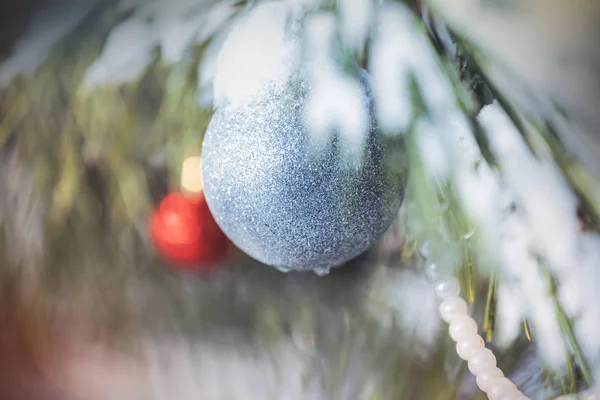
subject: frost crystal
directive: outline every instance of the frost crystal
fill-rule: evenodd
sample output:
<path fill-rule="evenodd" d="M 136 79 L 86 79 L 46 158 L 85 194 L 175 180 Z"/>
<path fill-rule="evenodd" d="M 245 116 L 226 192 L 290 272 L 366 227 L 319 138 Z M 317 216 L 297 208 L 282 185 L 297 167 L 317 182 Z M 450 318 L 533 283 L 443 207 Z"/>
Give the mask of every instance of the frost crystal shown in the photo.
<path fill-rule="evenodd" d="M 201 1 L 181 0 L 170 2 L 157 1 L 141 2 L 130 0 L 121 2 L 120 7 L 122 11 L 133 10 L 133 15 L 113 29 L 100 56 L 87 70 L 84 80 L 85 85 L 92 87 L 109 84 L 118 84 L 136 81 L 152 61 L 154 49 L 161 49 L 161 61 L 167 64 L 172 64 L 181 60 L 192 44 L 206 40 L 211 36 L 234 14 L 234 5 L 232 1 L 226 1 L 216 4 L 212 1 L 206 0 Z"/>
<path fill-rule="evenodd" d="M 344 149 L 350 153 L 348 159 L 355 161 L 356 166 L 360 165 L 362 150 L 367 136 L 369 120 L 368 109 L 368 102 L 364 87 L 355 79 L 341 71 L 335 60 L 335 31 L 336 25 L 335 18 L 330 14 L 323 14 L 311 17 L 306 30 L 307 35 L 305 42 L 309 64 L 311 84 L 314 88 L 307 102 L 306 123 L 311 135 L 312 142 L 317 149 L 323 149 L 325 144 L 329 142 L 331 132 L 337 130 Z"/>
<path fill-rule="evenodd" d="M 372 21 L 372 0 L 338 0 L 338 4 L 340 17 L 340 27 L 342 40 L 349 51 L 360 56 L 362 54 Z"/>
<path fill-rule="evenodd" d="M 418 93 L 431 118 L 445 118 L 451 110 L 456 101 L 454 93 L 439 65 L 436 55 L 410 10 L 406 6 L 385 4 L 378 9 L 377 18 L 378 25 L 373 40 L 370 57 L 370 70 L 373 76 L 373 91 L 376 103 L 377 115 L 380 127 L 388 133 L 404 133 L 414 117 L 414 91 L 418 86 Z"/>
<path fill-rule="evenodd" d="M 298 45 L 296 40 L 290 40 L 287 36 L 288 21 L 291 16 L 291 9 L 288 3 L 282 2 L 260 4 L 248 14 L 238 21 L 224 42 L 216 59 L 215 73 L 213 85 L 215 106 L 227 104 L 233 106 L 246 104 L 256 99 L 269 90 L 282 90 L 285 86 L 291 73 L 297 62 Z"/>

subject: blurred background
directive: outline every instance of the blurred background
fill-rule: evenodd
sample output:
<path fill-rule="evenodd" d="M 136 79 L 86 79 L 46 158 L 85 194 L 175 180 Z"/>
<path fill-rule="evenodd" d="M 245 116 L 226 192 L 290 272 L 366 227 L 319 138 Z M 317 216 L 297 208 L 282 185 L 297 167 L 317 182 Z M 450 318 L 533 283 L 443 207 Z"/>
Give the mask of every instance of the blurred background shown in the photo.
<path fill-rule="evenodd" d="M 597 241 L 584 248 L 582 235 L 596 235 L 600 206 L 597 173 L 596 90 L 598 58 L 580 57 L 593 47 L 570 45 L 591 40 L 597 8 L 574 2 L 569 24 L 552 19 L 561 12 L 553 2 L 453 2 L 285 1 L 275 2 L 331 16 L 338 34 L 323 57 L 334 59 L 347 70 L 362 67 L 372 75 L 376 118 L 397 165 L 408 168 L 408 187 L 399 212 L 385 234 L 363 254 L 323 276 L 307 271 L 282 273 L 247 256 L 224 238 L 205 204 L 190 199 L 204 198 L 198 159 L 186 170 L 185 161 L 201 154 L 203 137 L 219 99 L 232 100 L 241 81 L 262 83 L 280 70 L 261 63 L 277 50 L 275 41 L 233 52 L 239 59 L 221 50 L 230 30 L 260 7 L 262 1 L 3 0 L 0 11 L 0 400 L 304 399 L 327 400 L 378 399 L 485 399 L 438 316 L 438 301 L 426 272 L 432 264 L 443 266 L 459 278 L 471 311 L 504 373 L 533 399 L 549 399 L 591 388 L 600 366 L 600 345 L 587 337 L 600 337 L 598 295 L 591 289 L 569 303 L 578 282 L 599 283 Z M 548 207 L 522 223 L 536 233 L 555 230 L 566 233 L 532 245 L 558 289 L 549 290 L 545 274 L 530 275 L 517 256 L 511 259 L 496 253 L 516 254 L 491 232 L 503 223 L 484 213 L 486 182 L 520 184 L 533 190 L 517 192 L 518 209 L 565 200 L 567 207 Z M 477 119 L 482 108 L 499 103 L 520 131 L 517 142 L 549 165 L 549 175 L 532 173 L 531 180 L 511 181 L 514 174 L 538 166 L 527 158 L 509 159 L 499 137 L 513 138 Z M 462 153 L 444 116 L 447 111 L 470 127 L 465 141 L 475 148 L 477 163 L 499 172 L 479 187 L 460 174 L 460 166 L 475 163 Z M 338 123 L 352 115 L 339 100 L 349 93 L 328 85 L 319 115 Z M 177 213 L 179 229 L 201 229 L 202 239 L 182 245 L 167 213 Z M 572 269 L 559 274 L 548 248 L 578 249 L 564 258 Z M 306 23 L 304 29 L 328 44 L 326 26 Z M 535 63 L 524 56 L 544 41 L 557 45 L 531 56 Z M 576 53 L 572 62 L 562 68 L 566 48 Z M 568 296 L 561 291 L 561 279 L 571 276 Z M 426 130 L 416 121 L 425 116 L 435 129 Z M 504 191 L 490 194 L 493 203 L 505 201 Z M 309 58 L 322 56 L 320 48 L 308 46 Z M 553 37 L 541 27 L 553 20 Z M 519 38 L 503 33 L 512 30 L 526 33 Z M 568 40 L 571 25 L 582 28 Z M 528 204 L 526 193 L 541 194 Z M 165 203 L 175 195 L 180 203 Z"/>

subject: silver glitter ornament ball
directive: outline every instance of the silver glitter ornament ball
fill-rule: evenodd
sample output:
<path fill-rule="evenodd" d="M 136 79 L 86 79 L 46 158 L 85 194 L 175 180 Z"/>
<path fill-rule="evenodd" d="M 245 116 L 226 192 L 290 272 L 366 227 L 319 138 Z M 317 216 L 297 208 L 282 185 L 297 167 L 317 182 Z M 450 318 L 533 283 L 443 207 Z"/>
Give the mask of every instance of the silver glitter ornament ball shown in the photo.
<path fill-rule="evenodd" d="M 263 263 L 285 270 L 313 270 L 326 273 L 330 267 L 338 266 L 366 251 L 386 230 L 397 213 L 402 201 L 405 179 L 404 169 L 392 146 L 386 144 L 373 123 L 369 124 L 361 167 L 357 169 L 355 161 L 345 154 L 334 134 L 324 151 L 315 152 L 304 118 L 306 100 L 309 90 L 302 84 L 288 86 L 288 90 L 272 92 L 251 104 L 234 108 L 222 107 L 217 109 L 205 134 L 202 153 L 203 164 L 202 171 L 206 199 L 217 222 L 232 242 L 249 255 Z"/>

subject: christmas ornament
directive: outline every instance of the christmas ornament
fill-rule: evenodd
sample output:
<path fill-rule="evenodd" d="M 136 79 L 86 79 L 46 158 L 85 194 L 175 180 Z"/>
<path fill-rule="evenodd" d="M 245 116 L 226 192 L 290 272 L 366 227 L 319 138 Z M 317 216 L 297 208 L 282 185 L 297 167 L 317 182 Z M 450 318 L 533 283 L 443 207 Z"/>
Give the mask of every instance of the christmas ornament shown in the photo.
<path fill-rule="evenodd" d="M 211 214 L 202 190 L 202 182 L 200 178 L 200 157 L 186 159 L 182 173 L 182 193 L 175 192 L 166 196 L 161 203 L 159 209 L 153 216 L 150 224 L 151 234 L 158 249 L 165 258 L 177 265 L 190 268 L 195 267 L 204 267 L 222 259 L 229 247 L 229 242 L 216 223 Z"/>
<path fill-rule="evenodd" d="M 400 167 L 390 162 L 390 149 L 385 146 L 373 123 L 367 128 L 363 165 L 358 170 L 353 167 L 353 161 L 343 155 L 342 145 L 334 139 L 325 151 L 317 154 L 311 149 L 310 140 L 304 121 L 304 108 L 309 90 L 305 84 L 298 83 L 281 92 L 274 91 L 249 106 L 225 107 L 217 109 L 205 135 L 203 146 L 203 178 L 207 201 L 220 227 L 238 247 L 257 260 L 284 270 L 312 269 L 318 272 L 325 272 L 361 254 L 384 233 L 399 210 L 403 193 L 404 176 Z"/>
<path fill-rule="evenodd" d="M 355 112 L 365 116 L 360 155 L 350 154 L 348 140 L 342 140 L 341 132 L 324 132 L 317 138 L 307 127 L 308 101 L 320 86 L 316 83 L 347 82 L 352 78 L 334 73 L 338 67 L 329 63 L 330 58 L 309 61 L 302 59 L 304 15 L 303 9 L 284 2 L 269 2 L 258 7 L 234 27 L 222 45 L 215 70 L 214 87 L 216 109 L 205 135 L 202 152 L 205 194 L 216 221 L 232 242 L 255 259 L 284 271 L 295 270 L 311 270 L 323 274 L 366 251 L 370 245 L 382 236 L 399 210 L 403 195 L 404 171 L 397 158 L 392 162 L 392 148 L 384 143 L 376 128 L 366 82 L 347 84 L 357 89 L 352 92 L 352 107 L 343 107 L 349 103 L 321 104 L 336 115 Z M 315 72 L 330 71 L 333 79 L 317 79 Z"/>

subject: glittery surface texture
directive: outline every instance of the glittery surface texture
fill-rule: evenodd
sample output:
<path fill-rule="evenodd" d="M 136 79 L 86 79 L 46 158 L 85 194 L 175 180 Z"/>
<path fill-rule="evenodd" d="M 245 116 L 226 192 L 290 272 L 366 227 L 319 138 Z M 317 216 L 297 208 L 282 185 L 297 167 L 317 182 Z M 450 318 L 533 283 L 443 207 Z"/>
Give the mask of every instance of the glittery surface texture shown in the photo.
<path fill-rule="evenodd" d="M 207 201 L 220 227 L 240 249 L 263 263 L 285 270 L 304 270 L 327 271 L 331 267 L 340 265 L 364 252 L 383 235 L 398 211 L 402 201 L 405 178 L 404 170 L 396 158 L 389 156 L 395 151 L 386 144 L 372 122 L 368 130 L 361 169 L 355 168 L 356 162 L 348 157 L 333 133 L 325 151 L 315 152 L 305 125 L 304 112 L 309 89 L 305 84 L 297 83 L 288 85 L 287 91 L 275 91 L 255 102 L 241 107 L 224 107 L 216 110 L 204 138 L 202 171 Z"/>

